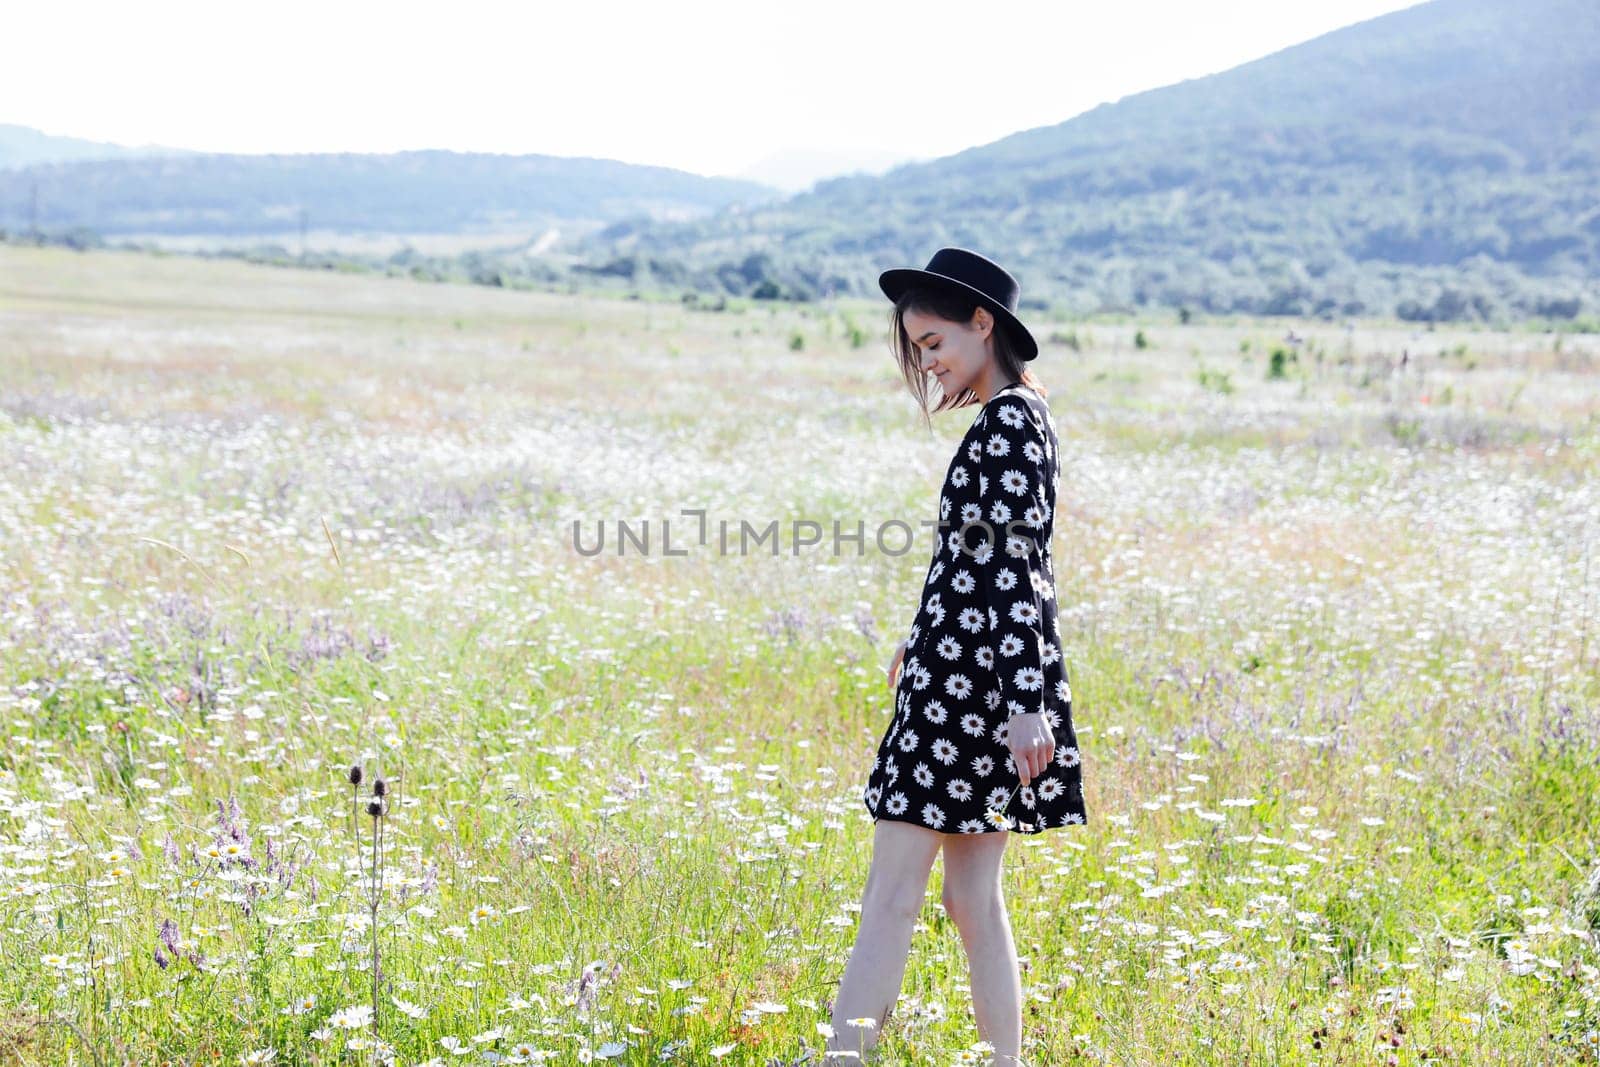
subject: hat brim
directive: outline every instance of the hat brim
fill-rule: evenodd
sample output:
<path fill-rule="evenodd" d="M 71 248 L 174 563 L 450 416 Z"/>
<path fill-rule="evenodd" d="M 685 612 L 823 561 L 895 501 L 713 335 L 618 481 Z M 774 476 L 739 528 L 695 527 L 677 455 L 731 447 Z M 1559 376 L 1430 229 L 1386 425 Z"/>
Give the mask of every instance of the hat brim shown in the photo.
<path fill-rule="evenodd" d="M 929 284 L 955 289 L 973 298 L 996 315 L 997 319 L 1004 323 L 1014 339 L 1019 357 L 1025 361 L 1032 361 L 1038 354 L 1037 342 L 1026 326 L 1007 308 L 982 291 L 955 278 L 916 268 L 893 268 L 882 272 L 878 280 L 880 288 L 891 302 L 897 302 L 906 289 L 915 284 Z"/>

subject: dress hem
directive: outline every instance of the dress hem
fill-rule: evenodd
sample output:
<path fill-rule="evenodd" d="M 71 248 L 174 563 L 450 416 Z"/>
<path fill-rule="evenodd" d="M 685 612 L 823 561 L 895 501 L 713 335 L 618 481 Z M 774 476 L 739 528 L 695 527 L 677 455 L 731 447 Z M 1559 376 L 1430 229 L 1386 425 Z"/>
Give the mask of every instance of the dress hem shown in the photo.
<path fill-rule="evenodd" d="M 1053 830 L 1062 830 L 1087 826 L 1087 817 L 1085 813 L 1083 823 L 1067 823 L 1056 825 L 1039 825 L 1034 829 L 1029 830 L 1014 826 L 1010 828 L 996 827 L 986 821 L 982 829 L 974 831 L 936 829 L 919 820 L 902 816 L 875 813 L 870 809 L 865 809 L 874 822 L 880 821 L 902 822 L 938 834 L 952 836 L 975 836 L 988 833 L 1013 833 L 1033 836 Z"/>

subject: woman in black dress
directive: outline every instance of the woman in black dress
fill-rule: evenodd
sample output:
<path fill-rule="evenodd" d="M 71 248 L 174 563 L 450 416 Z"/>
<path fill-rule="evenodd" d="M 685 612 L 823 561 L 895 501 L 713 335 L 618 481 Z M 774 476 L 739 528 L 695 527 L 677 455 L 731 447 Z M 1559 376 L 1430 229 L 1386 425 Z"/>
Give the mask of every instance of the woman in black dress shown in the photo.
<path fill-rule="evenodd" d="M 911 938 L 935 855 L 944 852 L 943 906 L 957 925 L 967 955 L 977 1024 L 998 1065 L 1020 1065 L 1021 995 L 1019 968 L 1002 891 L 1001 861 L 1009 835 L 1085 823 L 1080 761 L 1058 623 L 1050 543 L 1060 470 L 1055 424 L 1041 383 L 1022 365 L 1037 356 L 1037 344 L 1015 314 L 1018 284 L 1002 267 L 967 249 L 943 248 L 923 268 L 884 271 L 879 285 L 893 302 L 893 343 L 902 374 L 927 415 L 930 378 L 943 394 L 933 411 L 980 405 L 947 470 L 939 501 L 937 535 L 916 618 L 887 668 L 895 706 L 863 789 L 862 800 L 876 821 L 873 860 L 864 892 L 857 939 L 833 1005 L 830 1050 L 865 1052 L 873 1046 L 900 990 Z"/>

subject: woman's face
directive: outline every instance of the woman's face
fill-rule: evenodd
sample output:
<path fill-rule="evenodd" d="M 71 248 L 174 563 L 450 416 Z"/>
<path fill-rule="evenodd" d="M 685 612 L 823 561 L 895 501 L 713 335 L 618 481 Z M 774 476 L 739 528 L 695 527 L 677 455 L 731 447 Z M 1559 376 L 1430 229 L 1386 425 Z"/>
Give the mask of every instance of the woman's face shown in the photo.
<path fill-rule="evenodd" d="M 924 372 L 935 376 L 945 396 L 955 396 L 968 387 L 972 389 L 994 359 L 987 344 L 994 325 L 993 315 L 986 308 L 979 306 L 970 323 L 958 323 L 909 309 L 903 314 L 903 324 L 919 356 L 920 366 Z"/>

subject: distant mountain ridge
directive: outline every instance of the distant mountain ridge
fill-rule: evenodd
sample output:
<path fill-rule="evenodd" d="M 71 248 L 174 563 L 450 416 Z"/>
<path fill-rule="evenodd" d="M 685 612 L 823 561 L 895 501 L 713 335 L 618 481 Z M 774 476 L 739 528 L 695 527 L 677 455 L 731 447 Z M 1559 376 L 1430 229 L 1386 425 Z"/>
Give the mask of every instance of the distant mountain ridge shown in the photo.
<path fill-rule="evenodd" d="M 736 204 L 759 204 L 782 195 L 754 181 L 707 177 L 669 168 L 630 164 L 608 159 L 420 150 L 383 154 L 208 154 L 47 164 L 0 172 L 0 230 L 32 226 L 35 189 L 39 202 L 37 223 L 41 230 L 89 229 L 99 234 L 290 234 L 305 223 L 354 233 L 487 232 L 518 228 L 529 232 L 559 223 L 600 225 L 623 216 L 669 219 L 703 215 Z"/>
<path fill-rule="evenodd" d="M 886 266 L 922 263 L 939 245 L 958 244 L 991 254 L 1018 274 L 1028 311 L 1089 312 L 1164 307 L 1202 312 L 1334 316 L 1379 315 L 1424 320 L 1600 316 L 1600 1 L 1587 0 L 1433 0 L 1309 40 L 1230 70 L 1126 97 L 1054 125 L 1027 130 L 942 158 L 822 181 L 793 197 L 753 182 L 589 159 L 420 152 L 387 155 L 202 156 L 39 165 L 0 173 L 0 231 L 21 232 L 36 216 L 41 231 L 81 228 L 103 234 L 289 234 L 300 226 L 371 233 L 546 233 L 511 253 L 466 253 L 453 268 L 406 250 L 406 268 L 510 283 L 574 282 L 635 290 L 692 290 L 794 300 L 842 293 L 879 299 L 875 276 Z"/>
<path fill-rule="evenodd" d="M 1053 126 L 1032 129 L 940 159 L 897 167 L 880 176 L 836 178 L 776 205 L 677 225 L 621 223 L 593 237 L 586 256 L 618 276 L 798 296 L 831 292 L 876 295 L 875 274 L 885 266 L 921 262 L 942 243 L 975 247 L 1013 267 L 1033 303 L 1086 310 L 1166 306 L 1221 312 L 1353 314 L 1397 313 L 1420 318 L 1488 317 L 1492 312 L 1561 314 L 1600 298 L 1600 7 L 1592 0 L 1435 0 L 1327 34 L 1224 72 L 1133 95 Z"/>
<path fill-rule="evenodd" d="M 13 169 L 41 163 L 51 163 L 98 159 L 125 158 L 150 155 L 171 155 L 184 154 L 185 150 L 153 145 L 132 146 L 53 135 L 25 126 L 0 123 L 0 170 Z"/>

